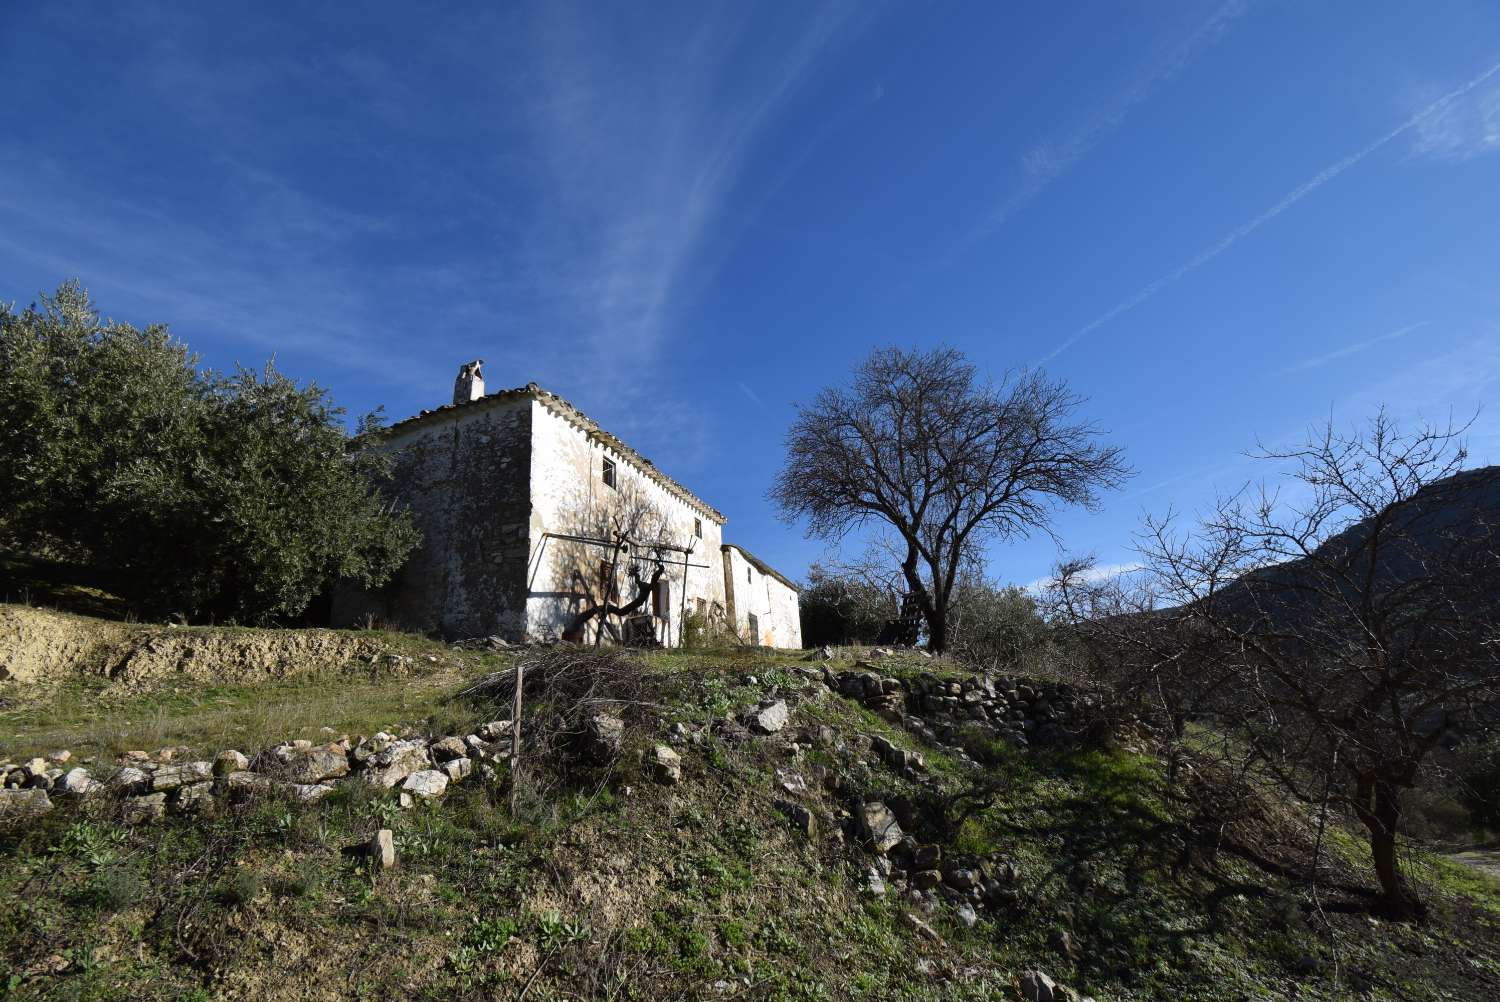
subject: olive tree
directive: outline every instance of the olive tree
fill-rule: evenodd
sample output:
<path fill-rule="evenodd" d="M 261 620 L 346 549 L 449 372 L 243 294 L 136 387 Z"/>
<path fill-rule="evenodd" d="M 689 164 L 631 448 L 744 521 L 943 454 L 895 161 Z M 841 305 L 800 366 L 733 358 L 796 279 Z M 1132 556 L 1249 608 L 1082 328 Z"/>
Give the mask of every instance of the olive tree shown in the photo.
<path fill-rule="evenodd" d="M 809 534 L 836 539 L 871 523 L 894 530 L 902 578 L 925 620 L 930 648 L 941 652 L 949 643 L 949 612 L 959 575 L 985 543 L 1046 531 L 1058 505 L 1097 506 L 1101 491 L 1119 486 L 1129 474 L 1118 448 L 1101 444 L 1097 427 L 1074 417 L 1083 400 L 1063 383 L 1036 372 L 1020 373 L 999 384 L 980 379 L 974 366 L 957 349 L 910 350 L 888 348 L 876 350 L 856 368 L 851 386 L 827 388 L 801 408 L 787 436 L 787 459 L 770 494 L 788 522 L 806 518 Z"/>
<path fill-rule="evenodd" d="M 144 329 L 101 319 L 82 287 L 71 282 L 26 311 L 0 305 L 0 505 L 6 546 L 35 554 L 51 554 L 92 566 L 126 602 L 141 613 L 256 622 L 298 616 L 335 578 L 378 586 L 396 570 L 419 538 L 408 513 L 393 511 L 380 494 L 387 463 L 378 451 L 357 448 L 379 430 L 372 414 L 352 437 L 326 391 L 314 385 L 301 386 L 272 367 L 225 374 L 199 369 L 197 356 L 159 324 Z"/>

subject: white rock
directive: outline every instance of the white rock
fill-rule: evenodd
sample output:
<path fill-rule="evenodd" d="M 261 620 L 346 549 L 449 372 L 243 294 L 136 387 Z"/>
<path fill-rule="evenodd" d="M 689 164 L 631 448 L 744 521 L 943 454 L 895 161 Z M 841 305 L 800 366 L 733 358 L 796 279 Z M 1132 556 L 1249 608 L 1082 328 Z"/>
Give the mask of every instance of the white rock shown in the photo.
<path fill-rule="evenodd" d="M 459 758 L 448 761 L 441 766 L 442 770 L 447 776 L 450 782 L 457 782 L 471 775 L 474 767 L 472 761 L 467 758 Z"/>
<path fill-rule="evenodd" d="M 428 769 L 431 763 L 425 743 L 419 740 L 394 742 L 371 759 L 364 777 L 367 782 L 379 787 L 389 789 L 401 783 L 414 773 Z"/>
<path fill-rule="evenodd" d="M 218 776 L 226 776 L 232 773 L 248 769 L 249 765 L 248 759 L 237 750 L 227 749 L 219 753 L 215 758 L 213 764 L 213 775 Z"/>
<path fill-rule="evenodd" d="M 780 731 L 787 723 L 789 716 L 788 706 L 781 699 L 752 711 L 748 718 L 748 725 L 754 731 L 761 734 L 772 734 Z"/>
<path fill-rule="evenodd" d="M 396 862 L 396 854 L 392 830 L 388 829 L 381 829 L 371 838 L 368 848 L 369 854 L 374 865 L 380 869 L 388 869 L 394 866 Z"/>
<path fill-rule="evenodd" d="M 152 792 L 164 792 L 187 784 L 205 781 L 211 778 L 213 773 L 212 764 L 206 761 L 195 761 L 172 766 L 164 766 L 156 771 L 151 780 Z"/>
<path fill-rule="evenodd" d="M 116 791 L 128 793 L 150 788 L 151 777 L 145 772 L 139 769 L 127 766 L 121 769 L 112 776 L 108 782 L 108 786 Z"/>
<path fill-rule="evenodd" d="M 653 776 L 657 781 L 666 785 L 676 785 L 681 779 L 681 760 L 679 755 L 667 745 L 659 744 L 654 746 L 650 760 Z"/>
<path fill-rule="evenodd" d="M 445 791 L 449 781 L 448 776 L 441 771 L 428 769 L 411 772 L 402 785 L 402 790 L 428 800 L 442 795 Z"/>
<path fill-rule="evenodd" d="M 62 779 L 61 787 L 65 792 L 77 796 L 87 796 L 99 791 L 102 785 L 93 779 L 85 768 L 75 767 L 67 772 Z"/>
<path fill-rule="evenodd" d="M 901 842 L 903 834 L 895 816 L 882 802 L 869 802 L 860 806 L 858 814 L 861 832 L 869 841 L 875 852 L 883 854 Z"/>

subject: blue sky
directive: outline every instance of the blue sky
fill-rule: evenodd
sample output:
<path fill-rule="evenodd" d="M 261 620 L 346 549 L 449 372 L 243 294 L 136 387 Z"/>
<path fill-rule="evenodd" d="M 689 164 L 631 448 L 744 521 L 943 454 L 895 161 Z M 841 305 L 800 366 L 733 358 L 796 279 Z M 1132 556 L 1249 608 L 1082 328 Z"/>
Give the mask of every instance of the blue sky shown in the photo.
<path fill-rule="evenodd" d="M 117 319 L 166 322 L 217 368 L 265 361 L 328 387 L 355 414 L 382 403 L 393 419 L 446 401 L 459 362 L 482 356 L 490 388 L 535 381 L 566 396 L 729 515 L 728 537 L 796 576 L 824 551 L 765 501 L 794 403 L 837 381 L 875 344 L 959 346 L 992 376 L 1036 364 L 1069 381 L 1139 472 L 1098 514 L 1062 512 L 1055 525 L 1067 548 L 1124 564 L 1141 512 L 1194 508 L 1266 471 L 1242 456 L 1257 441 L 1286 442 L 1325 418 L 1354 422 L 1382 403 L 1403 418 L 1468 416 L 1500 389 L 1500 6 L 1486 2 L 1271 2 L 583 4 L 4 4 L 0 25 L 0 298 L 24 303 L 76 275 Z M 991 573 L 1022 584 L 1045 575 L 1058 550 L 1046 537 L 994 548 Z M 1500 409 L 1482 410 L 1470 436 L 1476 462 L 1500 462 Z"/>

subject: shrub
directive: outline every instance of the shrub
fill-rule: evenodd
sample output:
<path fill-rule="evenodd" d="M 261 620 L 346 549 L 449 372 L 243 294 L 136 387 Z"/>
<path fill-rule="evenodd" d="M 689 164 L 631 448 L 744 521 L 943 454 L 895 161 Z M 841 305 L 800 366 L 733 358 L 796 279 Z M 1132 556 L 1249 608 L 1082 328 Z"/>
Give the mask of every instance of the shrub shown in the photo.
<path fill-rule="evenodd" d="M 1469 816 L 1471 822 L 1476 829 L 1500 831 L 1500 736 L 1493 736 L 1484 741 L 1467 746 L 1460 754 L 1458 767 L 1459 797 Z"/>
<path fill-rule="evenodd" d="M 353 438 L 343 428 L 343 413 L 317 385 L 300 386 L 268 364 L 262 372 L 240 369 L 231 375 L 198 369 L 198 358 L 160 324 L 143 329 L 101 319 L 84 290 L 72 282 L 23 312 L 0 306 L 0 540 L 32 553 L 52 553 L 96 565 L 113 589 L 129 597 L 140 613 L 256 622 L 299 615 L 335 578 L 347 577 L 373 587 L 386 581 L 419 538 L 408 513 L 392 513 L 377 490 L 388 469 L 376 452 L 353 448 L 378 433 L 378 418 L 367 417 Z"/>

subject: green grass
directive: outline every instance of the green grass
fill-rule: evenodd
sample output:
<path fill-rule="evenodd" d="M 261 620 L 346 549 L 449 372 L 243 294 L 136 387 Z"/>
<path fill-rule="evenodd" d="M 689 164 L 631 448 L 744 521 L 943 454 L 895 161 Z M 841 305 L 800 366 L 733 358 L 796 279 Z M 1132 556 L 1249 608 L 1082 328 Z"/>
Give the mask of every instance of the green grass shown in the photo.
<path fill-rule="evenodd" d="M 412 667 L 398 671 L 324 671 L 256 684 L 219 685 L 164 681 L 140 690 L 114 691 L 107 679 L 91 676 L 71 679 L 61 685 L 0 688 L 0 758 L 39 754 L 66 747 L 76 755 L 108 758 L 128 750 L 183 746 L 207 756 L 228 747 L 250 751 L 286 739 L 328 740 L 324 727 L 339 733 L 369 733 L 402 723 L 424 723 L 436 730 L 453 730 L 475 721 L 473 711 L 449 699 L 455 687 L 509 662 L 503 656 L 470 652 L 457 654 L 440 644 L 400 635 L 368 634 L 379 638 L 388 651 L 415 659 Z"/>
<path fill-rule="evenodd" d="M 1037 966 L 1081 991 L 1108 1000 L 1283 998 L 1294 983 L 1302 999 L 1348 998 L 1348 982 L 1296 973 L 1308 954 L 1369 975 L 1376 999 L 1465 997 L 1475 970 L 1500 974 L 1500 888 L 1447 859 L 1422 858 L 1422 882 L 1442 903 L 1436 923 L 1423 929 L 1383 926 L 1356 915 L 1310 923 L 1300 893 L 1230 859 L 1190 866 L 1178 809 L 1159 794 L 1163 768 L 1154 758 L 1113 752 L 1023 753 L 1006 746 L 981 748 L 996 797 L 944 846 L 945 857 L 1012 860 L 1020 872 L 1019 898 L 965 930 L 946 905 L 927 915 L 902 898 L 865 899 L 859 890 L 863 858 L 840 840 L 838 815 L 854 802 L 816 789 L 820 836 L 804 839 L 775 808 L 774 769 L 848 768 L 831 747 L 791 755 L 783 739 L 801 727 L 828 724 L 854 752 L 871 733 L 925 753 L 938 792 L 955 792 L 972 773 L 888 721 L 803 679 L 797 656 L 736 649 L 651 654 L 641 670 L 681 673 L 683 687 L 649 733 L 631 734 L 629 755 L 610 773 L 540 762 L 558 785 L 512 818 L 505 783 L 470 778 L 439 802 L 403 812 L 392 794 L 349 783 L 313 809 L 270 799 L 217 818 L 131 829 L 65 804 L 38 824 L 0 834 L 0 998 L 287 999 L 315 996 L 373 999 L 600 998 L 916 999 L 947 1002 L 1014 997 L 1016 972 Z M 452 698 L 467 680 L 505 661 L 396 637 L 391 646 L 419 659 L 418 671 L 372 680 L 331 673 L 259 685 L 174 686 L 118 695 L 98 683 L 71 683 L 51 693 L 5 691 L 0 723 L 6 753 L 25 754 L 61 746 L 111 752 L 183 744 L 204 754 L 230 745 L 249 751 L 273 740 L 405 725 L 441 732 L 463 729 L 486 713 Z M 669 789 L 650 784 L 632 755 L 677 720 L 710 721 L 776 690 L 800 694 L 792 727 L 779 738 L 683 745 L 685 782 Z M 845 778 L 869 795 L 921 797 L 934 794 L 875 763 Z M 380 826 L 394 829 L 400 864 L 375 873 L 356 849 Z M 1074 963 L 1048 945 L 1064 929 L 1082 948 Z M 1351 865 L 1358 862 L 1358 839 L 1340 831 L 1334 849 Z M 911 926 L 909 912 L 930 923 L 945 941 L 935 945 Z M 31 970 L 50 954 L 67 961 L 62 974 Z"/>

